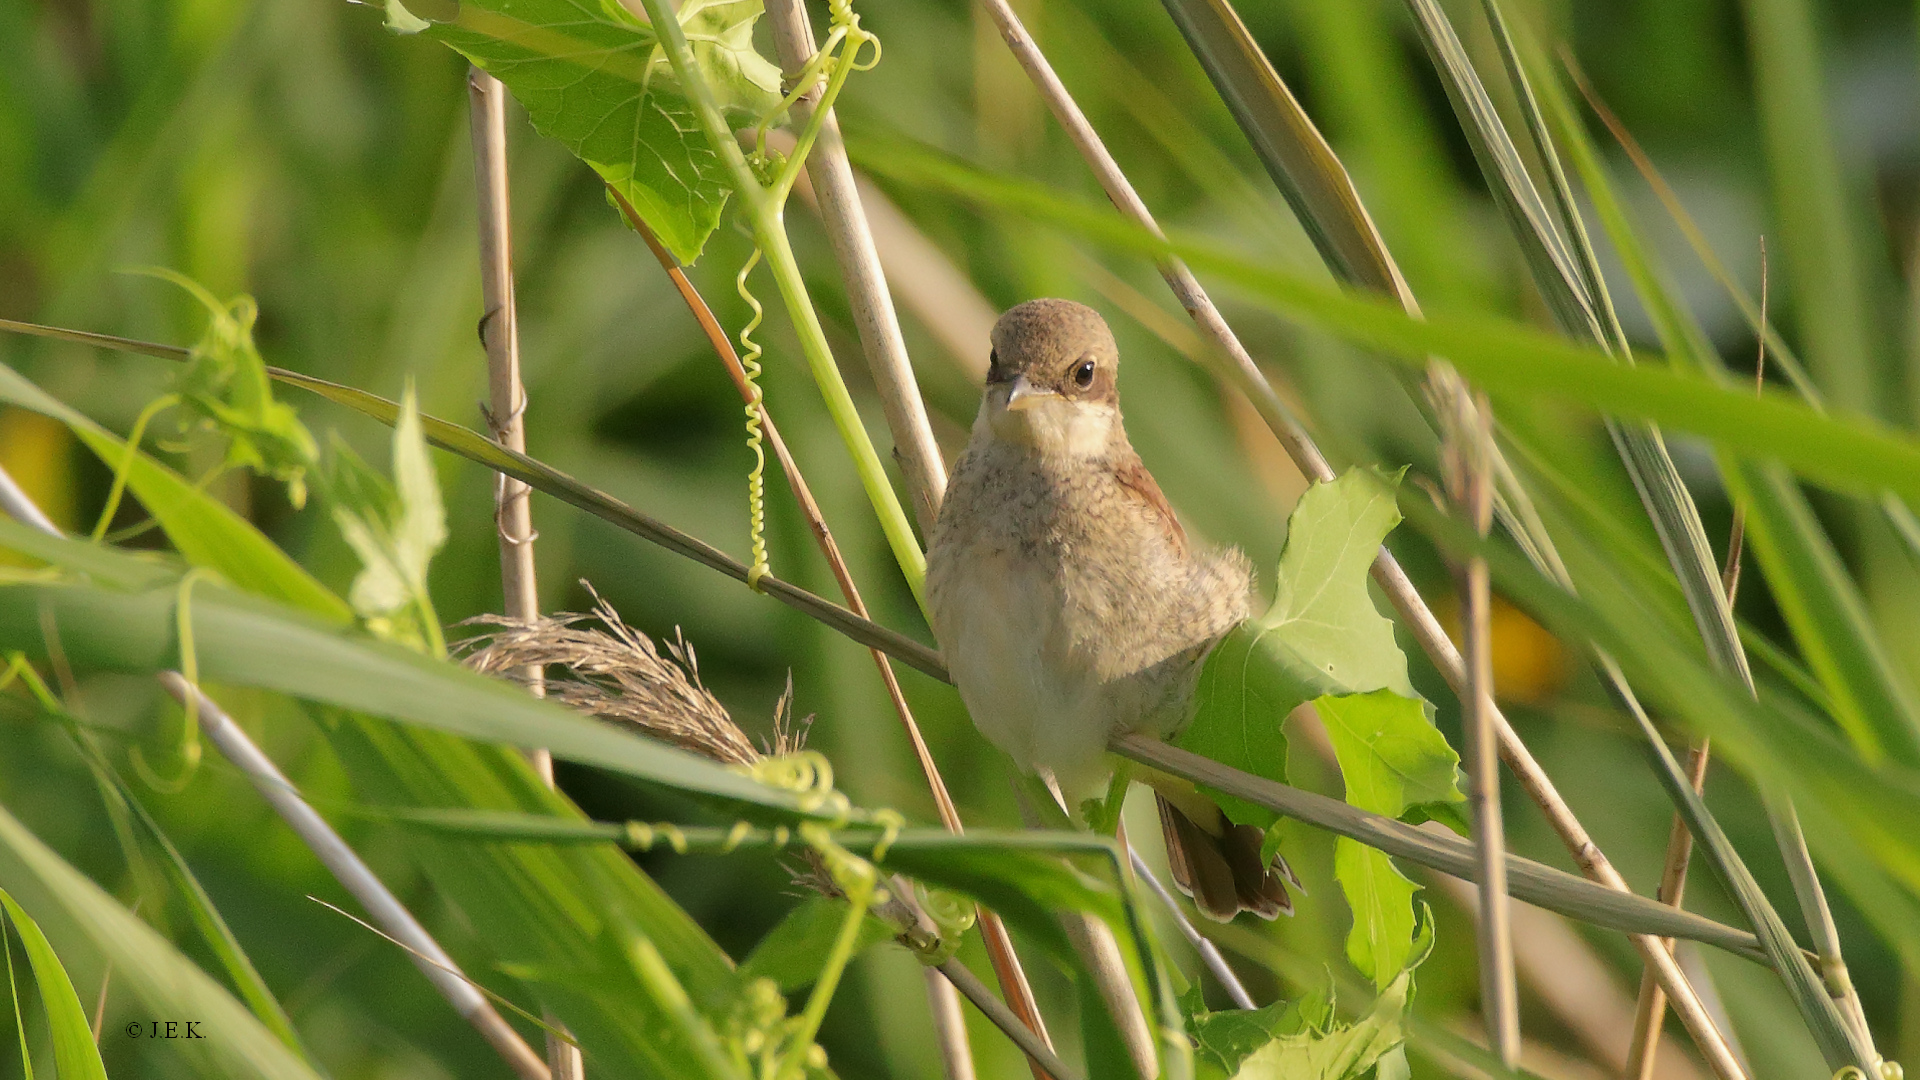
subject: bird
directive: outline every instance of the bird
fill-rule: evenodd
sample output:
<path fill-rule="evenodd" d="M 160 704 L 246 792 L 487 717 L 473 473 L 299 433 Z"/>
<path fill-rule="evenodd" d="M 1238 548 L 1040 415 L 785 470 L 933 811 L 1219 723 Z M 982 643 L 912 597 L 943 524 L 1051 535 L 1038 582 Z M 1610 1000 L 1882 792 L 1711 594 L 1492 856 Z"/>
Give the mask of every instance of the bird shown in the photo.
<path fill-rule="evenodd" d="M 1250 562 L 1238 549 L 1209 547 L 1191 540 L 1127 437 L 1118 401 L 1118 346 L 1105 320 L 1091 307 L 1064 299 L 1035 299 L 1006 310 L 993 327 L 982 403 L 930 534 L 926 587 L 931 621 L 959 693 L 980 732 L 1024 771 L 1049 781 L 1070 809 L 1104 793 L 1112 771 L 1105 752 L 1110 738 L 1124 731 L 1171 738 L 1191 719 L 1193 688 L 1208 650 L 1250 614 L 1254 584 Z M 1262 829 L 1231 823 L 1213 802 L 1183 781 L 1151 772 L 1174 882 L 1208 918 L 1227 922 L 1244 909 L 1270 920 L 1293 909 L 1282 876 L 1298 883 L 1282 859 L 1262 860 Z"/>

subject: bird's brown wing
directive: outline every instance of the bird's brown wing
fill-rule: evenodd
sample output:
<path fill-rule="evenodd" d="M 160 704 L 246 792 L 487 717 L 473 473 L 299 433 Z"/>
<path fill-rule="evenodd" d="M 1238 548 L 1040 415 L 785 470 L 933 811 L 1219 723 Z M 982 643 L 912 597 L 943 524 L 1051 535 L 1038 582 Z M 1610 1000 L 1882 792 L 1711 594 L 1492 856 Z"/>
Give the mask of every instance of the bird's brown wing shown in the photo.
<path fill-rule="evenodd" d="M 1132 456 L 1115 469 L 1116 481 L 1124 494 L 1137 501 L 1163 525 L 1173 544 L 1183 555 L 1187 550 L 1187 537 L 1173 510 L 1151 474 L 1137 456 Z"/>

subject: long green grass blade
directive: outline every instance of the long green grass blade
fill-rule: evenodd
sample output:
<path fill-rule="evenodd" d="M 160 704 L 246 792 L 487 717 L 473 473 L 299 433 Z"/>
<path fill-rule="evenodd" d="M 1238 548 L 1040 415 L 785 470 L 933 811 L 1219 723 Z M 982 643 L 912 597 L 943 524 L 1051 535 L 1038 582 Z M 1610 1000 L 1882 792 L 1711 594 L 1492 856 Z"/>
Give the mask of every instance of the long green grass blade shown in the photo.
<path fill-rule="evenodd" d="M 141 453 L 132 459 L 127 485 L 166 530 L 183 556 L 196 565 L 220 565 L 223 575 L 242 588 L 298 606 L 330 620 L 345 623 L 352 615 L 345 604 L 225 505 L 195 489 L 193 483 Z M 64 423 L 111 469 L 119 469 L 125 458 L 125 442 L 73 409 L 45 393 L 4 365 L 0 365 L 0 401 L 45 415 Z"/>
<path fill-rule="evenodd" d="M 1339 280 L 1412 303 L 1411 295 L 1341 162 L 1259 48 L 1228 0 L 1164 0 L 1165 6 L 1325 262 Z"/>
<path fill-rule="evenodd" d="M 45 934 L 54 952 L 66 958 L 66 967 L 112 965 L 117 985 L 129 988 L 150 1016 L 194 1018 L 211 1037 L 170 1042 L 166 1053 L 186 1055 L 199 1075 L 250 1080 L 319 1080 L 318 1075 L 236 1000 L 183 955 L 30 833 L 5 809 L 0 807 L 0 885 Z"/>
<path fill-rule="evenodd" d="M 1164 241 L 1100 208 L 1062 198 L 1047 188 L 976 169 L 890 140 L 884 154 L 876 145 L 849 138 L 850 149 L 868 171 L 904 182 L 950 191 L 979 202 L 1027 214 L 1106 244 L 1151 255 L 1176 254 L 1197 268 L 1229 280 L 1272 310 L 1412 366 L 1424 366 L 1431 355 L 1444 355 L 1467 378 L 1497 395 L 1547 399 L 1701 435 L 1731 450 L 1779 461 L 1806 477 L 1841 490 L 1875 495 L 1884 486 L 1910 499 L 1920 497 L 1920 441 L 1863 416 L 1825 416 L 1780 392 L 1756 397 L 1662 365 L 1620 366 L 1601 353 L 1508 320 L 1471 313 L 1428 310 L 1419 321 L 1387 302 L 1349 293 L 1242 257 L 1213 242 L 1184 236 Z"/>
<path fill-rule="evenodd" d="M 516 687 L 406 649 L 342 632 L 294 611 L 203 585 L 194 591 L 191 612 L 201 677 L 211 682 L 258 687 L 337 707 L 405 720 L 469 738 L 524 747 L 548 746 L 557 757 L 603 768 L 749 810 L 769 811 L 783 817 L 808 816 L 798 794 L 771 788 L 688 753 L 599 724 L 559 706 L 530 697 Z M 60 646 L 72 664 L 97 669 L 152 673 L 176 667 L 180 661 L 173 630 L 177 592 L 118 593 L 81 585 L 27 585 L 0 590 L 0 644 L 41 657 L 47 652 L 41 621 L 43 610 L 60 635 Z"/>
<path fill-rule="evenodd" d="M 106 1080 L 106 1073 L 85 1012 L 63 965 L 39 927 L 4 890 L 0 888 L 0 905 L 21 939 L 32 968 L 51 1034 L 57 1074 L 63 1080 Z"/>
<path fill-rule="evenodd" d="M 1860 591 L 1793 479 L 1761 462 L 1732 460 L 1721 463 L 1721 473 L 1730 493 L 1747 509 L 1749 534 L 1756 554 L 1794 639 L 1827 692 L 1825 700 L 1837 721 L 1871 761 L 1885 753 L 1911 766 L 1920 762 L 1920 707 L 1874 629 Z M 1732 381 L 1719 356 L 1688 311 L 1677 302 L 1613 192 L 1607 174 L 1557 79 L 1539 79 L 1560 143 L 1566 147 L 1670 358 L 1728 386 Z M 1891 496 L 1882 496 L 1882 510 L 1896 518 L 1906 507 Z"/>
<path fill-rule="evenodd" d="M 1839 157 L 1836 151 L 1819 60 L 1820 38 L 1810 6 L 1802 0 L 1746 0 L 1744 4 L 1754 84 L 1791 305 L 1805 336 L 1804 354 L 1810 373 L 1829 401 L 1840 409 L 1873 414 L 1879 389 L 1869 328 L 1875 327 Z"/>

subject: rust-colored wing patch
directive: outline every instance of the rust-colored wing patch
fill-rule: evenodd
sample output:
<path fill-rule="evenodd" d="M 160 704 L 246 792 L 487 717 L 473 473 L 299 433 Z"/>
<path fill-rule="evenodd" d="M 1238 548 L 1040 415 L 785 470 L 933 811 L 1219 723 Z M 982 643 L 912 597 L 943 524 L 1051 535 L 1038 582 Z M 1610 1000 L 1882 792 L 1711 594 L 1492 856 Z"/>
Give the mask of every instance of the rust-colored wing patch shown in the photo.
<path fill-rule="evenodd" d="M 1187 552 L 1187 537 L 1173 510 L 1151 474 L 1136 455 L 1120 465 L 1115 470 L 1116 480 L 1124 493 L 1138 500 L 1163 524 L 1177 549 L 1183 554 Z"/>

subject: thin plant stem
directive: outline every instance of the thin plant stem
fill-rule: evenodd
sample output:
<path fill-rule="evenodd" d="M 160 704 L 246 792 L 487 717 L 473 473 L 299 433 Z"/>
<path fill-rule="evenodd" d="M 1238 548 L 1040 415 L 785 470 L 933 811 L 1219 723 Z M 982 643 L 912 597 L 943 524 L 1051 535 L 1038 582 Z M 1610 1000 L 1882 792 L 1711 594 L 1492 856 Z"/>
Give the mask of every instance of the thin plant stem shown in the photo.
<path fill-rule="evenodd" d="M 1205 964 L 1220 982 L 1237 1008 L 1252 1010 L 1258 1006 L 1212 941 L 1201 934 L 1180 908 L 1175 897 L 1154 874 L 1136 850 L 1129 846 L 1128 851 L 1134 871 L 1143 879 L 1162 902 L 1181 933 L 1197 951 Z"/>
<path fill-rule="evenodd" d="M 1250 401 L 1304 475 L 1315 481 L 1329 481 L 1335 476 L 1323 453 L 1287 409 L 1184 262 L 1170 257 L 1160 263 L 1161 272 L 1181 304 L 1229 363 L 1224 366 L 1226 376 Z M 1005 0 L 979 0 L 1120 212 L 1156 235 L 1162 235 L 1151 214 Z M 1503 758 L 1530 799 L 1540 807 L 1584 874 L 1610 890 L 1631 891 L 1497 707 L 1491 711 Z M 1456 694 L 1466 691 L 1465 669 L 1459 652 L 1392 554 L 1383 545 L 1372 566 L 1373 577 L 1422 648 Z M 1658 971 L 1661 983 L 1724 1080 L 1745 1077 L 1670 953 L 1658 948 L 1656 938 L 1637 934 L 1635 946 Z"/>
<path fill-rule="evenodd" d="M 660 43 L 711 147 L 728 171 L 737 200 L 781 294 L 812 375 L 846 447 L 902 573 L 921 608 L 925 611 L 925 556 L 841 376 L 783 227 L 782 200 L 759 183 L 694 60 L 683 32 L 665 0 L 642 0 Z M 824 109 L 816 113 L 797 141 L 796 153 L 805 154 L 826 114 Z M 853 65 L 838 64 L 823 99 L 828 105 Z"/>
<path fill-rule="evenodd" d="M 940 1051 L 944 1074 L 947 1080 L 974 1080 L 976 1075 L 971 1047 L 967 1037 L 964 1017 L 958 992 L 951 982 L 936 968 L 923 968 L 936 1044 Z"/>
<path fill-rule="evenodd" d="M 749 568 L 713 546 L 661 522 L 525 454 L 509 450 L 460 425 L 422 413 L 422 423 L 428 443 L 534 487 L 648 541 L 744 583 L 750 580 Z M 937 680 L 951 680 L 937 651 L 774 576 L 761 577 L 759 591 L 862 644 L 879 649 Z M 392 426 L 401 411 L 397 403 L 358 389 L 270 365 L 265 370 L 271 379 L 309 391 Z M 0 319 L 0 329 L 171 359 L 185 359 L 191 351 L 173 346 Z"/>
<path fill-rule="evenodd" d="M 1468 690 L 1462 697 L 1465 759 L 1472 818 L 1478 890 L 1477 936 L 1482 1012 L 1490 1047 L 1507 1069 L 1517 1067 L 1521 1044 L 1511 928 L 1511 913 L 1505 874 L 1505 840 L 1501 814 L 1499 764 L 1492 720 L 1493 694 L 1489 571 L 1485 558 L 1473 557 L 1457 568 Z M 1490 532 L 1492 517 L 1492 481 L 1488 447 L 1492 440 L 1484 400 L 1459 395 L 1447 415 L 1444 453 L 1449 497 L 1483 539 Z"/>
<path fill-rule="evenodd" d="M 1259 777 L 1143 735 L 1128 733 L 1113 738 L 1108 750 L 1145 766 L 1200 784 L 1361 843 L 1385 853 L 1463 880 L 1474 880 L 1479 872 L 1472 844 L 1444 830 L 1427 830 L 1359 809 L 1339 800 Z M 1511 897 L 1598 926 L 1619 930 L 1638 937 L 1680 937 L 1696 940 L 1764 964 L 1769 960 L 1756 935 L 1620 890 L 1611 889 L 1508 852 L 1504 859 Z"/>
<path fill-rule="evenodd" d="M 472 150 L 475 172 L 483 309 L 480 335 L 487 354 L 489 397 L 486 419 L 495 441 L 509 449 L 524 453 L 526 396 L 521 374 L 513 271 L 508 153 L 505 119 L 507 91 L 497 78 L 477 67 L 469 69 L 468 82 Z M 504 615 L 529 624 L 540 616 L 529 485 L 496 473 L 495 504 Z M 553 1080 L 583 1080 L 584 1062 L 578 1046 L 550 1031 L 546 1039 L 547 1059 Z M 525 750 L 529 763 L 550 789 L 554 786 L 553 758 L 546 748 Z M 521 671 L 519 679 L 535 697 L 545 697 L 544 671 L 536 664 Z"/>
<path fill-rule="evenodd" d="M 1655 980 L 1652 967 L 1644 968 L 1636 1005 L 1633 1032 L 1624 1076 L 1631 1080 L 1652 1080 L 1667 1001 L 1666 995 Z M 1692 845 L 1692 835 L 1681 815 L 1676 812 L 1671 828 L 1668 849 L 1657 898 L 1677 908 L 1682 905 Z M 1702 791 L 1710 757 L 1710 740 L 1701 739 L 1690 748 L 1687 766 L 1688 778 L 1697 793 Z M 1670 953 L 1673 948 L 1673 938 L 1662 942 Z"/>
<path fill-rule="evenodd" d="M 956 959 L 951 959 L 937 967 L 942 975 L 990 1021 L 1056 1080 L 1080 1080 L 1079 1074 L 1067 1067 L 1040 1037 L 1029 1028 L 968 969 Z"/>
<path fill-rule="evenodd" d="M 846 283 L 847 298 L 888 423 L 896 453 L 923 534 L 930 531 L 945 493 L 946 477 L 944 463 L 929 422 L 859 191 L 830 107 L 819 122 L 819 136 L 804 162 L 815 204 Z M 801 0 L 766 0 L 764 5 L 777 54 L 785 72 L 804 72 L 817 57 L 814 33 Z M 797 125 L 808 126 L 821 95 L 819 87 L 796 87 L 798 97 L 790 110 Z"/>

